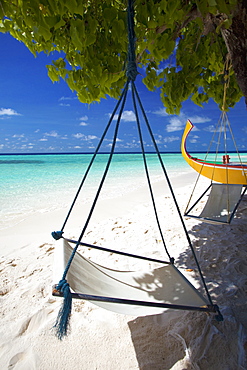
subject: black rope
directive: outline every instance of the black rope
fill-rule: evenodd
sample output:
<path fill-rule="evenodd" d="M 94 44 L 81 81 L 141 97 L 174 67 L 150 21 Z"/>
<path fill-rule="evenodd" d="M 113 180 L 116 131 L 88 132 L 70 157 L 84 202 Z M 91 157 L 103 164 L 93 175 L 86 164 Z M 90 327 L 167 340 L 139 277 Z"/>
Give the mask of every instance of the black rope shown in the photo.
<path fill-rule="evenodd" d="M 137 69 L 135 53 L 135 43 L 134 20 L 134 9 L 132 0 L 128 0 L 127 18 L 128 24 L 128 61 L 126 74 L 129 81 L 135 79 L 138 73 Z M 84 184 L 92 166 L 101 146 L 106 135 L 108 131 L 116 112 L 117 111 L 124 96 L 125 92 L 125 87 L 113 111 L 109 121 L 106 127 L 90 162 L 85 173 L 77 192 L 73 201 L 66 217 L 63 225 L 61 231 L 53 232 L 52 234 L 55 239 L 59 239 L 62 235 L 65 227 L 72 211 L 82 188 Z"/>
<path fill-rule="evenodd" d="M 134 81 L 131 81 L 132 91 L 132 100 L 133 102 L 136 119 L 138 130 L 140 142 L 142 153 L 145 171 L 146 176 L 148 183 L 150 193 L 152 201 L 154 211 L 156 220 L 160 234 L 165 250 L 172 264 L 173 262 L 174 264 L 174 258 L 171 257 L 167 248 L 164 238 L 161 226 L 159 220 L 158 214 L 156 206 L 152 187 L 149 174 L 146 157 L 141 128 L 139 118 L 138 112 L 135 95 L 137 95 L 138 94 L 136 89 L 134 85 Z M 142 112 L 143 114 L 143 109 Z"/>
<path fill-rule="evenodd" d="M 134 83 L 136 77 L 138 73 L 136 64 L 135 51 L 134 15 L 133 0 L 128 0 L 128 62 L 126 74 L 127 80 L 125 86 L 101 138 L 94 154 L 89 164 L 63 225 L 61 231 L 52 233 L 53 237 L 57 239 L 61 238 L 66 224 L 89 172 L 100 149 L 104 139 L 111 125 L 116 112 L 119 108 L 119 113 L 114 132 L 111 148 L 106 166 L 98 188 L 86 221 L 84 225 L 64 271 L 63 276 L 56 288 L 65 297 L 63 306 L 59 313 L 56 325 L 58 333 L 58 336 L 61 340 L 67 333 L 68 322 L 71 310 L 71 304 L 72 294 L 66 279 L 67 274 L 78 248 L 82 244 L 87 245 L 81 242 L 93 214 L 104 183 L 108 173 L 115 149 L 119 127 L 126 101 L 130 80 L 132 89 L 132 97 L 140 141 L 145 171 L 147 179 L 158 228 L 167 254 L 170 259 L 170 263 L 174 263 L 174 259 L 170 256 L 166 246 L 159 220 L 153 192 L 148 169 L 140 123 L 137 106 L 137 101 L 140 108 L 150 136 L 167 182 L 175 205 L 195 261 L 210 304 L 213 305 L 212 301 L 207 288 L 203 275 L 184 222 L 162 159 L 157 145 L 142 104 Z"/>
<path fill-rule="evenodd" d="M 125 97 L 127 87 L 126 85 L 113 111 L 106 127 L 103 133 L 91 160 L 83 177 L 80 185 L 67 215 L 61 230 L 62 233 L 64 229 L 71 213 L 79 195 L 82 188 L 90 171 L 91 168 L 104 140 L 107 133 L 112 123 L 114 117 L 122 101 Z"/>
<path fill-rule="evenodd" d="M 79 237 L 76 245 L 71 255 L 63 275 L 63 279 L 61 280 L 65 279 L 76 252 L 84 235 L 92 216 L 97 202 L 102 189 L 104 183 L 111 163 L 115 148 L 119 126 L 121 119 L 126 100 L 128 89 L 129 82 L 128 81 L 125 85 L 123 92 L 123 96 L 122 103 L 117 121 L 116 123 L 113 141 L 109 157 L 101 180 L 95 197 L 90 210 L 88 216 L 81 233 Z"/>
<path fill-rule="evenodd" d="M 144 109 L 142 104 L 138 93 L 136 89 L 135 84 L 132 84 L 133 88 L 138 99 L 139 104 L 141 108 L 143 116 L 145 120 L 146 124 L 147 127 L 157 154 L 167 182 L 174 202 L 183 228 L 190 248 L 197 266 L 198 271 L 200 275 L 205 291 L 209 300 L 210 304 L 213 304 L 204 278 L 198 261 L 195 252 L 190 238 L 187 230 L 181 213 L 170 181 L 159 151 L 158 147 L 149 123 Z"/>
<path fill-rule="evenodd" d="M 79 245 L 98 250 L 116 254 L 123 255 L 129 257 L 140 259 L 148 261 L 153 262 L 164 264 L 172 264 L 171 262 L 167 261 L 160 260 L 148 257 L 137 255 L 132 254 L 125 252 L 123 252 L 107 248 L 98 246 L 94 244 L 90 244 L 83 242 L 79 242 L 79 244 Z M 71 243 L 76 244 L 78 243 L 78 241 L 77 241 L 70 239 L 65 238 L 63 239 Z"/>
<path fill-rule="evenodd" d="M 127 69 L 126 73 L 128 80 L 130 80 L 134 81 L 138 73 L 137 69 L 135 51 L 135 42 L 134 21 L 134 11 L 133 2 L 132 0 L 128 0 L 128 7 L 127 12 L 128 18 L 127 16 L 128 24 L 128 58 Z"/>

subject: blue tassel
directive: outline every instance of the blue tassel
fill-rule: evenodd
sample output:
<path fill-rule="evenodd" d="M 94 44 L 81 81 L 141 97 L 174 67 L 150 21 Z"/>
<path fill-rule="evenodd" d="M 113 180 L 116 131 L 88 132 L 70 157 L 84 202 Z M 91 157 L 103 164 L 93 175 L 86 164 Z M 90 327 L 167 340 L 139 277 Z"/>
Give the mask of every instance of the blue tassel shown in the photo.
<path fill-rule="evenodd" d="M 63 279 L 64 280 L 60 280 L 60 281 L 56 287 L 56 289 L 62 292 L 63 294 L 64 299 L 63 304 L 60 309 L 58 315 L 56 322 L 54 326 L 56 330 L 56 335 L 61 341 L 68 334 L 69 324 L 71 312 L 72 302 L 72 297 L 69 284 L 68 284 L 67 280 Z"/>

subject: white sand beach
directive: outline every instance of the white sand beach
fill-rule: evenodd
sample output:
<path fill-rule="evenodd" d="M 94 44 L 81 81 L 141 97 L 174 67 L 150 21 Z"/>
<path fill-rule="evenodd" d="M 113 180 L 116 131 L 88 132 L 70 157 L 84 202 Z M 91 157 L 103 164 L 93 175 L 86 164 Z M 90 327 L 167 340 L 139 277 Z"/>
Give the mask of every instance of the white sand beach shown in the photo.
<path fill-rule="evenodd" d="M 217 322 L 213 314 L 184 311 L 171 311 L 158 315 L 139 317 L 126 316 L 104 310 L 89 302 L 73 300 L 70 334 L 63 341 L 59 341 L 55 336 L 53 328 L 62 300 L 52 296 L 53 272 L 53 255 L 56 242 L 49 233 L 54 230 L 59 230 L 66 215 L 66 210 L 54 211 L 30 215 L 16 226 L 1 231 L 0 242 L 0 269 L 1 273 L 0 302 L 1 327 L 0 332 L 0 359 L 1 369 L 29 370 L 33 369 L 46 370 L 94 370 L 132 370 L 136 369 L 147 370 L 185 369 L 206 370 L 234 370 L 247 368 L 247 297 L 246 293 L 247 279 L 246 243 L 247 199 L 243 199 L 231 225 L 210 225 L 190 218 L 185 221 L 213 301 L 219 305 L 224 321 Z M 89 226 L 85 237 L 88 242 L 155 258 L 165 258 L 163 248 L 152 217 L 152 208 L 146 203 L 146 194 L 141 188 L 130 196 L 130 204 L 122 197 L 102 201 L 95 217 Z M 198 278 L 195 272 L 195 264 L 185 238 L 182 234 L 171 197 L 167 192 L 163 195 L 163 183 L 157 183 L 156 187 L 158 208 L 162 215 L 162 226 L 169 249 L 178 267 L 191 269 L 190 276 L 195 285 L 199 287 Z M 121 260 L 120 256 L 92 251 L 83 252 L 93 260 L 100 260 L 101 265 L 129 270 L 142 268 L 142 263 L 136 260 Z M 181 211 L 185 209 L 191 187 L 191 174 L 186 177 L 176 178 L 172 183 Z M 66 236 L 72 238 L 78 238 L 83 221 L 79 208 L 74 221 L 68 224 Z"/>

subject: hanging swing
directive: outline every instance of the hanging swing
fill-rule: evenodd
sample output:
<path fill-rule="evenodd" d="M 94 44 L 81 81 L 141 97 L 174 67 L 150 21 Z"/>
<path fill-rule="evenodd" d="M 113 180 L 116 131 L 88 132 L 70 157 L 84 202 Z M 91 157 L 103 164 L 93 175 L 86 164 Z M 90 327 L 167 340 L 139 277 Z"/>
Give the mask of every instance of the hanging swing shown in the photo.
<path fill-rule="evenodd" d="M 229 82 L 228 76 L 224 86 L 224 93 L 222 111 L 220 118 L 215 128 L 208 150 L 204 159 L 197 158 L 188 153 L 186 146 L 186 141 L 190 132 L 194 127 L 190 120 L 187 121 L 181 142 L 181 151 L 183 156 L 186 161 L 198 174 L 197 178 L 186 208 L 184 215 L 188 217 L 195 218 L 205 222 L 216 224 L 230 224 L 241 201 L 246 191 L 247 183 L 247 163 L 242 162 L 231 128 L 230 123 L 225 108 L 226 93 Z M 195 198 L 196 189 L 201 175 L 211 180 L 210 184 L 198 199 Z M 227 144 L 228 138 L 233 142 L 237 156 L 237 161 L 232 161 L 227 150 Z M 216 142 L 216 146 L 214 158 L 210 160 L 211 149 L 214 142 Z M 227 59 L 225 74 L 229 76 L 229 62 Z M 222 136 L 224 149 L 223 153 L 219 152 Z M 204 202 L 205 205 L 201 212 L 201 206 Z M 218 138 L 215 137 L 218 133 Z"/>
<path fill-rule="evenodd" d="M 218 321 L 223 319 L 218 307 L 212 301 L 181 214 L 163 162 L 152 132 L 134 82 L 138 73 L 135 60 L 134 25 L 133 18 L 134 14 L 132 0 L 128 0 L 128 53 L 127 80 L 125 86 L 85 173 L 61 230 L 51 233 L 56 240 L 61 239 L 55 253 L 55 272 L 56 282 L 61 279 L 54 287 L 53 292 L 54 296 L 64 297 L 64 301 L 59 313 L 56 325 L 57 335 L 61 340 L 66 335 L 71 310 L 72 298 L 92 301 L 100 307 L 120 313 L 138 316 L 157 314 L 169 309 L 187 310 L 216 313 L 215 317 Z M 141 256 L 86 243 L 83 239 L 97 202 L 108 172 L 115 150 L 118 132 L 127 96 L 130 90 L 132 99 L 144 168 L 158 230 L 166 253 L 168 257 L 167 261 Z M 140 115 L 142 115 L 144 123 L 155 149 L 156 154 L 168 186 L 183 229 L 196 264 L 201 282 L 205 292 L 205 296 L 198 291 L 178 269 L 174 264 L 174 259 L 170 255 L 165 242 L 155 201 L 153 189 L 148 168 L 140 119 Z M 115 125 L 110 153 L 97 191 L 90 210 L 78 240 L 74 240 L 63 237 L 64 229 L 82 188 L 109 129 L 113 124 L 113 117 L 119 112 Z M 104 267 L 84 257 L 77 251 L 79 246 L 91 248 L 141 260 L 158 263 L 163 267 L 140 272 L 129 271 L 125 272 Z"/>

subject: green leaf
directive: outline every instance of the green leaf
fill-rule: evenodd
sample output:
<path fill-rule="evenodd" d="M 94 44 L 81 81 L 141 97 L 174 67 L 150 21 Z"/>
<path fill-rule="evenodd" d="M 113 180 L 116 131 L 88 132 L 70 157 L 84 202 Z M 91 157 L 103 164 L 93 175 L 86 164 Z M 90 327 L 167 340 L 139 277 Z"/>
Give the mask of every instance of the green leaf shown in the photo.
<path fill-rule="evenodd" d="M 32 28 L 34 27 L 36 23 L 35 22 L 32 18 L 33 17 L 26 17 L 25 21 L 26 25 Z"/>
<path fill-rule="evenodd" d="M 72 75 L 71 70 L 68 74 L 68 78 L 67 76 L 66 81 L 68 85 L 72 91 L 76 91 L 77 90 L 76 85 L 73 78 L 73 73 Z"/>
<path fill-rule="evenodd" d="M 1 0 L 0 17 L 6 17 L 0 24 L 0 32 L 4 33 L 9 32 L 15 39 L 22 41 L 35 56 L 38 52 L 50 53 L 54 51 L 61 53 L 48 69 L 48 74 L 53 82 L 63 78 L 71 89 L 77 92 L 79 98 L 89 103 L 94 99 L 98 101 L 106 96 L 117 97 L 126 79 L 125 70 L 127 55 L 126 1 L 98 0 Z M 135 15 L 136 52 L 139 67 L 147 72 L 143 81 L 150 90 L 161 88 L 161 98 L 170 113 L 178 112 L 182 102 L 190 97 L 197 104 L 201 104 L 211 98 L 219 104 L 222 100 L 222 87 L 223 56 L 228 52 L 221 31 L 221 27 L 229 28 L 237 10 L 237 0 L 197 0 L 193 1 L 169 0 L 134 1 Z M 214 17 L 218 12 L 226 14 L 227 18 L 217 28 L 218 33 L 203 35 L 203 17 Z M 232 106 L 242 96 L 233 71 L 232 73 L 227 104 Z M 195 7 L 201 12 L 201 16 L 188 23 L 189 16 Z M 243 25 L 243 34 L 245 34 L 247 25 Z M 160 68 L 164 69 L 162 73 L 156 73 Z"/>
<path fill-rule="evenodd" d="M 217 6 L 217 2 L 214 0 L 208 0 L 208 3 L 210 7 L 212 7 Z"/>
<path fill-rule="evenodd" d="M 52 36 L 50 30 L 48 28 L 41 25 L 38 28 L 37 32 L 43 37 L 45 41 L 48 41 L 51 37 Z"/>
<path fill-rule="evenodd" d="M 70 33 L 71 39 L 73 43 L 77 50 L 81 50 L 83 46 L 82 41 L 82 37 L 80 34 L 81 28 L 80 21 L 76 20 L 72 20 L 70 24 Z"/>
<path fill-rule="evenodd" d="M 94 43 L 96 39 L 96 35 L 92 33 L 91 33 L 89 34 L 88 34 L 85 40 L 85 45 L 86 47 Z"/>
<path fill-rule="evenodd" d="M 124 37 L 123 36 L 123 35 L 125 31 L 125 26 L 123 20 L 119 19 L 121 20 L 114 19 L 116 20 L 113 20 L 112 25 L 112 29 L 114 33 L 115 33 L 118 38 Z"/>
<path fill-rule="evenodd" d="M 51 65 L 47 65 L 46 67 L 48 68 L 48 74 L 49 78 L 53 81 L 51 82 L 56 82 L 60 80 L 60 77 L 58 75 L 55 67 Z"/>
<path fill-rule="evenodd" d="M 110 23 L 117 17 L 117 12 L 115 8 L 113 7 L 108 8 L 110 7 L 106 8 L 105 8 L 103 12 L 103 16 L 106 21 Z"/>
<path fill-rule="evenodd" d="M 76 0 L 69 0 L 68 2 L 67 0 L 65 4 L 70 13 L 73 14 L 77 12 L 77 4 Z"/>
<path fill-rule="evenodd" d="M 54 65 L 58 68 L 65 68 L 66 64 L 63 58 L 60 58 L 54 61 L 52 61 Z"/>
<path fill-rule="evenodd" d="M 65 20 L 61 19 L 54 25 L 54 29 L 56 30 L 62 27 L 66 24 Z"/>

